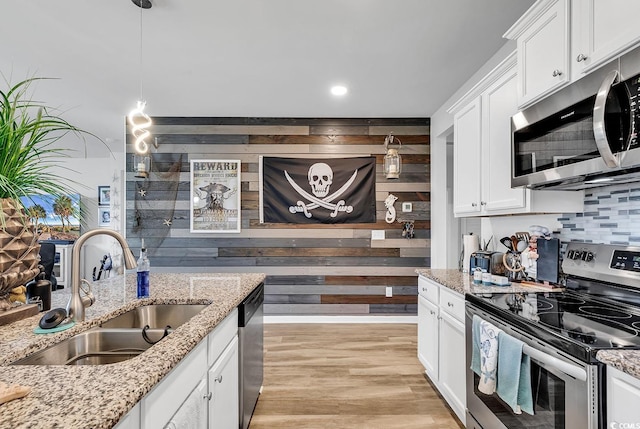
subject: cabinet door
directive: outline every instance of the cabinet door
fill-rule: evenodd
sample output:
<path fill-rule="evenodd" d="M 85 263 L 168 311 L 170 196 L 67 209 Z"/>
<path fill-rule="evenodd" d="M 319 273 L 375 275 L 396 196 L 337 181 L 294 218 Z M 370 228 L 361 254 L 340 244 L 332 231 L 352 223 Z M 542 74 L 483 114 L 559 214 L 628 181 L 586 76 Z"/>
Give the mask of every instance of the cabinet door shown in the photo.
<path fill-rule="evenodd" d="M 526 202 L 524 188 L 511 188 L 511 117 L 517 113 L 517 87 L 516 68 L 512 67 L 492 85 L 487 90 L 483 95 L 482 104 L 483 115 L 482 176 L 482 199 L 481 204 L 484 212 L 490 213 L 504 211 L 512 212 L 516 209 L 524 209 Z"/>
<path fill-rule="evenodd" d="M 572 2 L 572 63 L 575 70 L 574 77 L 579 78 L 581 74 L 586 73 L 640 42 L 640 27 L 637 22 L 640 11 L 640 2 L 636 0 L 580 0 Z"/>
<path fill-rule="evenodd" d="M 481 189 L 480 174 L 481 115 L 481 105 L 480 96 L 457 113 L 454 118 L 454 212 L 455 216 L 479 214 L 480 210 L 480 193 Z"/>
<path fill-rule="evenodd" d="M 163 428 L 178 412 L 182 404 L 186 404 L 190 396 L 194 390 L 206 376 L 207 364 L 207 341 L 201 341 L 183 360 L 166 375 L 164 379 L 155 386 L 141 401 L 141 429 L 152 429 Z M 206 411 L 206 404 L 201 404 Z"/>
<path fill-rule="evenodd" d="M 637 379 L 612 367 L 607 367 L 607 427 L 623 427 L 622 424 L 635 424 L 640 423 L 640 413 L 638 410 L 638 404 L 640 404 L 640 380 Z M 621 426 L 613 426 L 613 422 Z M 631 425 L 630 427 L 638 427 Z"/>
<path fill-rule="evenodd" d="M 440 311 L 440 335 L 439 378 L 440 391 L 458 417 L 464 424 L 466 416 L 466 374 L 465 351 L 465 337 L 464 324 L 454 318 L 445 312 Z"/>
<path fill-rule="evenodd" d="M 439 340 L 438 317 L 438 307 L 428 301 L 423 297 L 419 295 L 418 304 L 418 355 L 419 359 L 425 368 L 428 375 L 434 382 L 438 382 L 438 358 Z"/>
<path fill-rule="evenodd" d="M 568 5 L 567 0 L 559 0 L 554 3 L 528 28 L 518 37 L 517 41 L 519 72 L 519 106 L 527 105 L 563 86 L 569 81 L 570 72 L 569 65 L 569 40 Z"/>
<path fill-rule="evenodd" d="M 208 396 L 207 389 L 207 380 L 203 378 L 193 390 L 171 419 L 164 428 L 167 429 L 179 429 L 183 428 L 196 429 L 206 429 L 208 423 L 207 414 L 208 412 L 206 402 Z"/>
<path fill-rule="evenodd" d="M 239 385 L 238 381 L 239 373 L 238 350 L 238 341 L 236 336 L 208 372 L 208 379 L 210 396 L 209 409 L 209 428 L 222 429 L 239 428 Z"/>

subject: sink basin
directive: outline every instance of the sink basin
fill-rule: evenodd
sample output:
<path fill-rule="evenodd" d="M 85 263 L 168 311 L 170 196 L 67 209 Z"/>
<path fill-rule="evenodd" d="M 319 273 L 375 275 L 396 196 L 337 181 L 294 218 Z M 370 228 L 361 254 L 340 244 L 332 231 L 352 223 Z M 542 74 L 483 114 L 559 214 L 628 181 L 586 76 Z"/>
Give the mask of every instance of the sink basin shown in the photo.
<path fill-rule="evenodd" d="M 137 356 L 153 345 L 144 340 L 141 329 L 110 329 L 94 328 L 69 338 L 20 360 L 12 363 L 12 365 L 99 365 L 120 362 Z"/>
<path fill-rule="evenodd" d="M 140 354 L 148 349 L 165 335 L 185 323 L 207 306 L 199 304 L 155 304 L 137 307 L 105 322 L 100 326 L 78 334 L 20 360 L 12 363 L 12 365 L 102 365 L 125 361 Z"/>
<path fill-rule="evenodd" d="M 148 325 L 152 329 L 164 329 L 168 327 L 173 330 L 185 323 L 205 308 L 208 305 L 194 304 L 153 304 L 138 307 L 104 322 L 101 326 L 103 328 L 137 328 L 141 329 Z"/>

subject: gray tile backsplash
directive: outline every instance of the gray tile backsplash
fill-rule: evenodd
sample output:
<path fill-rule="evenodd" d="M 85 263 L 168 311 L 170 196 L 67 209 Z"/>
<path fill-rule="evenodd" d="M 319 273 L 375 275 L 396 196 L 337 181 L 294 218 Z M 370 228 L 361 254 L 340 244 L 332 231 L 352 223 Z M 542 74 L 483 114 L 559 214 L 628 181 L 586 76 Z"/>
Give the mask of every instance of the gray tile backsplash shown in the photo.
<path fill-rule="evenodd" d="M 557 235 L 564 242 L 573 241 L 640 246 L 640 183 L 633 183 L 597 188 L 585 191 L 584 213 L 566 213 L 557 219 L 563 226 Z"/>

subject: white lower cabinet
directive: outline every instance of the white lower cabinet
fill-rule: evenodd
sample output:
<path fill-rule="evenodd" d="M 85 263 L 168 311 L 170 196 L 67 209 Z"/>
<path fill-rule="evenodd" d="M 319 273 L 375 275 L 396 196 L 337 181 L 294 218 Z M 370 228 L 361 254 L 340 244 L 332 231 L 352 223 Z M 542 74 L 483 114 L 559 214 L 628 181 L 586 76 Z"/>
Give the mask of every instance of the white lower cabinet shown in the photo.
<path fill-rule="evenodd" d="M 140 425 L 140 403 L 139 403 L 122 418 L 120 420 L 113 429 L 139 429 Z"/>
<path fill-rule="evenodd" d="M 206 341 L 202 341 L 141 400 L 140 428 L 145 429 L 162 429 L 172 421 L 177 422 L 181 414 L 182 407 L 194 406 L 189 399 L 192 392 L 198 385 L 205 375 L 207 366 L 207 354 Z"/>
<path fill-rule="evenodd" d="M 606 388 L 607 394 L 607 428 L 636 428 L 640 426 L 640 412 L 637 405 L 640 404 L 640 380 L 613 367 L 607 365 L 607 384 Z"/>
<path fill-rule="evenodd" d="M 239 424 L 239 372 L 238 349 L 238 311 L 234 310 L 174 368 L 116 425 L 116 429 L 131 429 L 192 428 L 199 429 L 214 428 L 218 429 L 237 428 Z"/>
<path fill-rule="evenodd" d="M 463 423 L 465 422 L 466 406 L 466 382 L 465 359 L 465 337 L 464 324 L 447 313 L 442 310 L 440 318 L 439 379 L 439 385 L 442 396 L 446 399 L 450 406 Z"/>
<path fill-rule="evenodd" d="M 238 348 L 238 340 L 236 336 L 208 372 L 208 382 L 210 395 L 209 404 L 209 428 L 214 429 L 239 428 L 239 384 L 238 375 L 239 371 Z"/>
<path fill-rule="evenodd" d="M 439 317 L 439 311 L 438 306 L 430 302 L 422 296 L 419 296 L 418 303 L 418 355 L 419 359 L 425 368 L 428 375 L 433 378 L 438 376 L 438 353 L 439 335 L 438 331 Z"/>
<path fill-rule="evenodd" d="M 418 356 L 425 369 L 428 376 L 463 424 L 466 422 L 466 387 L 464 309 L 464 299 L 463 295 L 420 275 L 418 283 L 419 294 L 418 317 Z"/>

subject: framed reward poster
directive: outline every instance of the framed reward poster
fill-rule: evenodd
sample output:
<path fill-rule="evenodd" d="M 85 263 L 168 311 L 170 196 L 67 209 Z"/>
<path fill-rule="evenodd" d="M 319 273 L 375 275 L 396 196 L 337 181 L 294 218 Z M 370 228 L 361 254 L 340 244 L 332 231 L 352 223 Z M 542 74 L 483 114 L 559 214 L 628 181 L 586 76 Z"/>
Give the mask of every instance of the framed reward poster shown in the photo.
<path fill-rule="evenodd" d="M 241 212 L 240 199 L 241 191 L 240 170 L 241 160 L 190 160 L 190 233 L 229 233 L 240 232 L 241 228 L 240 217 Z"/>

